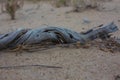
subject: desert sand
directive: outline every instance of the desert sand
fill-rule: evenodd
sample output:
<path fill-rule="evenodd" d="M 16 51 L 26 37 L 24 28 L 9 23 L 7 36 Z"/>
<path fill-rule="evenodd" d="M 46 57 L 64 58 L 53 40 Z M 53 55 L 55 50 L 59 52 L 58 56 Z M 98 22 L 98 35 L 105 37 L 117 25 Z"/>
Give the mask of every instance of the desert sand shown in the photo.
<path fill-rule="evenodd" d="M 46 68 L 42 67 L 40 68 L 34 67 L 30 67 L 23 69 L 24 68 L 16 69 L 0 69 L 0 80 L 115 80 L 115 76 L 120 75 L 120 52 L 115 53 L 107 52 L 102 51 L 95 47 L 91 47 L 87 49 L 79 48 L 64 48 L 56 47 L 58 48 L 54 48 L 46 50 L 31 52 L 6 52 L 0 51 L 0 66 L 4 66 L 23 65 L 37 65 L 35 64 L 45 65 L 58 66 L 62 67 L 61 69 L 51 68 Z M 34 3 L 26 2 L 24 6 L 21 10 L 17 11 L 16 20 L 10 20 L 8 15 L 6 14 L 0 14 L 0 33 L 5 33 L 9 31 L 15 30 L 19 28 L 34 28 L 48 26 L 64 27 L 78 32 L 84 31 L 102 24 L 106 24 L 112 22 L 113 20 L 120 30 L 120 0 L 115 0 L 113 1 L 104 3 L 104 9 L 106 10 L 99 11 L 90 9 L 79 13 L 72 12 L 68 13 L 65 13 L 70 11 L 73 9 L 70 7 L 66 7 L 56 8 L 52 6 L 48 3 Z M 114 32 L 114 36 L 116 36 L 120 37 L 120 31 Z M 84 23 L 83 20 L 87 18 L 90 22 L 91 23 Z"/>

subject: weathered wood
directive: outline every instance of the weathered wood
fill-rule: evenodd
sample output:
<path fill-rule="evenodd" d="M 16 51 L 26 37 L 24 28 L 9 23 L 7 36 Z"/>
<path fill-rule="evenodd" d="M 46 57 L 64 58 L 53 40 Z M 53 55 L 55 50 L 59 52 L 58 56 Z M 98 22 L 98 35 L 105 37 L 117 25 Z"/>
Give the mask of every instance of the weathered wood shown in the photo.
<path fill-rule="evenodd" d="M 40 44 L 44 41 L 49 41 L 55 43 L 67 44 L 71 43 L 80 42 L 82 44 L 88 43 L 87 42 L 95 39 L 98 38 L 104 39 L 109 38 L 109 34 L 118 30 L 118 28 L 114 23 L 110 23 L 110 24 L 103 26 L 97 29 L 94 28 L 87 31 L 83 33 L 79 33 L 65 28 L 53 27 L 47 27 L 43 28 L 33 29 L 25 30 L 27 29 L 22 29 L 6 34 L 0 35 L 0 49 L 10 48 L 13 47 L 17 47 L 19 45 L 24 45 L 22 44 L 27 45 L 36 44 Z"/>

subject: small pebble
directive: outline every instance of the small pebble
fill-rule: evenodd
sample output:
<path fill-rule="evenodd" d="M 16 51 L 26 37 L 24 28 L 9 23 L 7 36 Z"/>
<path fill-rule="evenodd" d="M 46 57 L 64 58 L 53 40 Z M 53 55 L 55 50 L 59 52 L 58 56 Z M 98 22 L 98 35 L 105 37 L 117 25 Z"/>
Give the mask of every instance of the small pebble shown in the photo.
<path fill-rule="evenodd" d="M 92 22 L 87 18 L 83 18 L 83 24 L 88 24 Z"/>

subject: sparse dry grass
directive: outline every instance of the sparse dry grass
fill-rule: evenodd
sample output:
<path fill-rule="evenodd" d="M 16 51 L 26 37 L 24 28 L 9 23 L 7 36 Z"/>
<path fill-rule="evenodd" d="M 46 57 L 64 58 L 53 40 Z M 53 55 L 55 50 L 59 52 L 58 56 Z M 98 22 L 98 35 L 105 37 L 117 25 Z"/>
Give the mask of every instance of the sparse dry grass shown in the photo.
<path fill-rule="evenodd" d="M 108 1 L 113 1 L 111 0 L 25 0 L 27 1 L 31 1 L 35 2 L 42 1 L 48 1 L 53 2 L 51 3 L 57 7 L 66 6 L 72 6 L 73 7 L 73 11 L 78 12 L 80 12 L 87 9 L 100 9 L 98 8 L 102 7 L 102 3 Z M 22 0 L 7 0 L 7 1 L 4 6 L 6 11 L 11 17 L 11 19 L 15 19 L 15 14 L 17 10 L 21 7 L 21 6 L 22 5 L 17 3 L 21 1 Z"/>
<path fill-rule="evenodd" d="M 73 6 L 74 10 L 74 11 L 79 12 L 89 8 L 94 9 L 99 9 L 99 7 L 102 7 L 102 3 L 108 1 L 113 1 L 111 0 L 27 0 L 30 1 L 52 1 L 53 5 L 57 6 L 55 7 L 68 6 Z"/>
<path fill-rule="evenodd" d="M 55 0 L 54 2 L 56 7 L 67 6 L 69 6 L 69 1 L 71 0 Z"/>
<path fill-rule="evenodd" d="M 100 9 L 98 8 L 102 7 L 103 2 L 108 1 L 113 1 L 111 0 L 71 0 L 71 3 L 74 8 L 74 11 L 78 12 L 82 11 L 86 9 Z"/>
<path fill-rule="evenodd" d="M 3 3 L 1 10 L 3 11 L 4 9 L 4 12 L 8 13 L 10 16 L 12 21 L 13 20 L 15 19 L 16 11 L 22 7 L 23 7 L 24 2 L 22 1 L 24 0 L 6 0 L 4 1 L 3 1 L 2 5 Z"/>

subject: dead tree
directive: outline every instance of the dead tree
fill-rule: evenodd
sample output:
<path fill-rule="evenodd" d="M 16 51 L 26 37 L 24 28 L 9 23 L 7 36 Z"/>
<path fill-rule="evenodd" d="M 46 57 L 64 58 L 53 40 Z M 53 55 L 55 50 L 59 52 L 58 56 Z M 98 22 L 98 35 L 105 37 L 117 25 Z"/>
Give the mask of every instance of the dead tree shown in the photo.
<path fill-rule="evenodd" d="M 56 44 L 66 44 L 80 42 L 82 44 L 84 44 L 97 38 L 99 38 L 103 40 L 108 38 L 110 37 L 110 33 L 114 32 L 118 30 L 118 28 L 114 23 L 110 23 L 110 24 L 103 26 L 97 29 L 94 29 L 94 28 L 87 31 L 83 33 L 79 33 L 65 28 L 53 27 L 49 27 L 34 29 L 19 29 L 13 32 L 12 32 L 5 34 L 1 34 L 0 37 L 0 49 L 4 49 L 9 48 L 16 47 L 20 45 L 29 45 L 42 44 L 44 42 L 48 42 L 48 41 L 53 43 Z"/>

